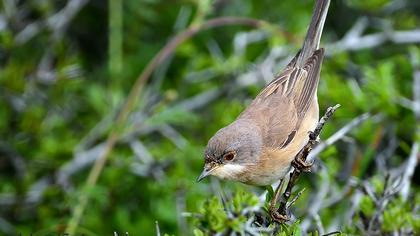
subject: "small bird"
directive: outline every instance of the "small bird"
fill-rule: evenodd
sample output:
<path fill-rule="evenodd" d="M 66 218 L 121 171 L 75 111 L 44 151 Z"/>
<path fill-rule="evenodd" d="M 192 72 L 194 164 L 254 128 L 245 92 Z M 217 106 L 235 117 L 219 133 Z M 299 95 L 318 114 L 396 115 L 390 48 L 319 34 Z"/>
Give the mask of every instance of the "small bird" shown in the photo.
<path fill-rule="evenodd" d="M 283 178 L 289 171 L 295 156 L 308 141 L 308 133 L 316 127 L 319 117 L 319 108 L 317 98 L 317 90 L 322 62 L 324 55 L 324 48 L 318 48 L 328 10 L 330 0 L 317 0 L 314 9 L 310 25 L 302 48 L 281 73 L 272 80 L 257 96 L 251 103 L 237 118 L 234 122 L 218 131 L 208 142 L 205 152 L 205 163 L 203 171 L 197 180 L 199 181 L 210 175 L 223 179 L 237 181 L 250 185 L 267 186 Z"/>

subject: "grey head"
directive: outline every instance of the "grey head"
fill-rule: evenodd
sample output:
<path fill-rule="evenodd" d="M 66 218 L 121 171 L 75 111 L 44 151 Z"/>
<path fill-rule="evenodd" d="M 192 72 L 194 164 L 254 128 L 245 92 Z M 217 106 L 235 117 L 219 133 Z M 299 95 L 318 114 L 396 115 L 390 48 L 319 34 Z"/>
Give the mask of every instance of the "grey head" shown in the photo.
<path fill-rule="evenodd" d="M 239 119 L 227 126 L 219 130 L 208 142 L 205 152 L 205 164 L 202 172 L 196 181 L 199 181 L 208 176 L 213 175 L 223 179 L 237 180 L 237 176 L 246 171 L 246 168 L 255 165 L 260 155 L 262 148 L 262 137 L 259 127 L 252 122 L 252 120 Z"/>

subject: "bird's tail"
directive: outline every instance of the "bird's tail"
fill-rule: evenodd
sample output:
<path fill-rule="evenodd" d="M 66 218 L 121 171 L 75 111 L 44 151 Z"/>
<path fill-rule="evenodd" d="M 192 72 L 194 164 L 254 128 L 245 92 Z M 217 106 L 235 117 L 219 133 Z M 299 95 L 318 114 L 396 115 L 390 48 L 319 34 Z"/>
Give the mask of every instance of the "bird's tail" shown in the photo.
<path fill-rule="evenodd" d="M 296 62 L 297 66 L 302 67 L 307 59 L 314 53 L 314 51 L 318 49 L 324 25 L 328 11 L 330 0 L 317 0 L 314 8 L 312 18 L 305 39 L 303 46 L 300 52 Z"/>

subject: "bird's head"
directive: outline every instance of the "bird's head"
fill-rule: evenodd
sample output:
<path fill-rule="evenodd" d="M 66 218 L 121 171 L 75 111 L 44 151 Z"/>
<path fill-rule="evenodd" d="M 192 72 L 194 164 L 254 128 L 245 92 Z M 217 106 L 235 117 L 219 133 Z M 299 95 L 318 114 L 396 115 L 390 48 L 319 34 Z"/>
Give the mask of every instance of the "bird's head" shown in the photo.
<path fill-rule="evenodd" d="M 244 121 L 235 121 L 235 122 L 219 130 L 208 142 L 205 152 L 205 163 L 203 171 L 197 180 L 199 181 L 208 176 L 211 175 L 224 179 L 233 180 L 239 180 L 238 176 L 256 164 L 260 155 L 262 147 L 262 140 L 259 129 L 258 127 L 250 122 Z"/>

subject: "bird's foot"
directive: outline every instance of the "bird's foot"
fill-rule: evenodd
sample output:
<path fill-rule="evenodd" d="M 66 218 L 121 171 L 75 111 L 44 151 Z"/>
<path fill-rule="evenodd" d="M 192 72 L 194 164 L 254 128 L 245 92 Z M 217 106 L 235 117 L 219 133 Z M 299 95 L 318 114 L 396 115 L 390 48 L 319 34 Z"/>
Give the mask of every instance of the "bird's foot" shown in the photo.
<path fill-rule="evenodd" d="M 307 163 L 303 160 L 299 158 L 297 158 L 293 160 L 291 164 L 297 170 L 301 172 L 311 172 L 311 168 L 313 165 L 313 163 Z"/>
<path fill-rule="evenodd" d="M 276 208 L 270 208 L 269 213 L 272 220 L 276 222 L 282 224 L 280 223 L 284 223 L 290 220 L 290 218 L 286 215 L 288 214 L 283 214 L 279 212 L 278 212 Z"/>

